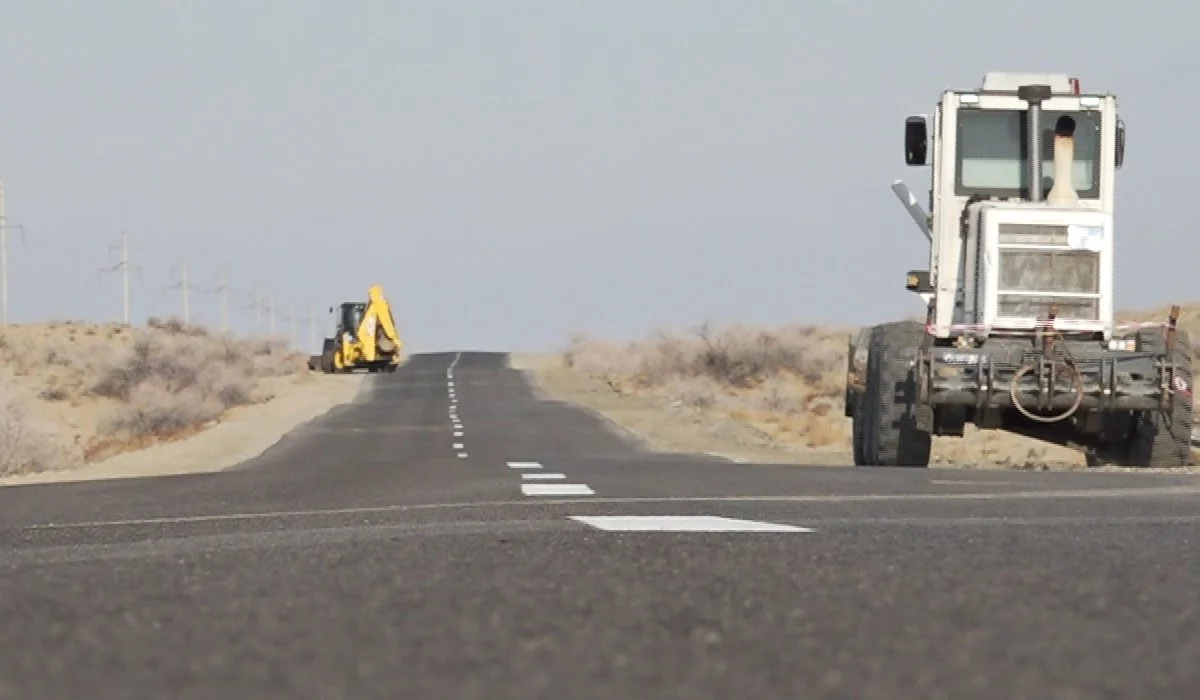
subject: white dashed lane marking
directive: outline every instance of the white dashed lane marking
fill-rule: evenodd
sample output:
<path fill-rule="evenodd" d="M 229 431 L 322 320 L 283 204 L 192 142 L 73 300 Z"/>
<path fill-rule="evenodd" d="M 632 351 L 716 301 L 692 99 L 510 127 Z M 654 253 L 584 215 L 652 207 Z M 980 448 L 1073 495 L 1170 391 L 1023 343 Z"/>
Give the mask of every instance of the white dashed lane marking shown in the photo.
<path fill-rule="evenodd" d="M 571 496 L 594 495 L 594 491 L 585 484 L 533 484 L 523 483 L 521 486 L 522 494 L 529 496 Z"/>
<path fill-rule="evenodd" d="M 461 357 L 461 352 L 458 352 L 446 370 L 447 386 L 449 405 L 448 416 L 453 428 L 453 437 L 461 440 L 464 435 L 462 422 L 457 413 L 458 400 L 456 393 L 453 371 Z M 452 442 L 452 449 L 456 451 L 457 459 L 468 459 L 468 454 L 465 450 L 465 443 L 460 441 Z"/>
<path fill-rule="evenodd" d="M 596 494 L 587 484 L 575 483 L 558 484 L 522 483 L 521 490 L 525 496 L 587 496 Z M 539 481 L 557 481 L 566 479 L 566 475 L 561 473 L 551 473 L 536 471 L 544 468 L 540 462 L 532 461 L 509 461 L 505 464 L 510 468 L 516 470 L 534 470 L 522 472 L 522 482 Z"/>
<path fill-rule="evenodd" d="M 570 516 L 570 519 L 600 530 L 615 532 L 768 532 L 813 533 L 815 529 L 791 525 L 714 516 Z"/>

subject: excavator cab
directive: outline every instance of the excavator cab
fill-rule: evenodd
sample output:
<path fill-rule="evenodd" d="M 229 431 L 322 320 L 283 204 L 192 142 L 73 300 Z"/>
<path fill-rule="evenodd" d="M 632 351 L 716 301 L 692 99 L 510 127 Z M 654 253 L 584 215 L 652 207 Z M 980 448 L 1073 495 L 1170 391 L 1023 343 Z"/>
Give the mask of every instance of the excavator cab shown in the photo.
<path fill-rule="evenodd" d="M 348 332 L 352 341 L 357 339 L 357 332 L 362 322 L 366 307 L 366 303 L 360 302 L 346 302 L 340 305 L 340 313 L 339 324 L 337 328 L 339 337 L 344 337 Z"/>
<path fill-rule="evenodd" d="M 325 373 L 349 372 L 362 367 L 373 373 L 382 371 L 393 372 L 400 365 L 402 343 L 399 337 L 389 305 L 380 286 L 376 285 L 368 289 L 368 302 L 343 302 L 337 309 L 337 322 L 334 337 L 325 338 L 320 364 Z M 330 312 L 335 312 L 335 308 L 331 307 Z"/>

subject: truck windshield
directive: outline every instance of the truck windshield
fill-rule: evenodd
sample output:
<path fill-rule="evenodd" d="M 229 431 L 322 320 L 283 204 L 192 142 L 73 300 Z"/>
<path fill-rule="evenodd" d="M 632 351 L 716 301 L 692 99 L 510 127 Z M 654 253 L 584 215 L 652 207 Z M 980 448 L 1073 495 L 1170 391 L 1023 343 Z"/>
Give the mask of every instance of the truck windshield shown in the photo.
<path fill-rule="evenodd" d="M 956 192 L 960 195 L 981 194 L 1001 196 L 1027 196 L 1028 180 L 1028 149 L 1026 112 L 1019 110 L 960 110 L 958 114 L 958 155 Z M 1099 198 L 1100 173 L 1099 162 L 1101 116 L 1094 112 L 1073 112 L 1045 111 L 1041 114 L 1044 194 L 1053 184 L 1053 129 L 1058 118 L 1064 114 L 1073 118 L 1076 126 L 1072 185 L 1080 198 Z"/>

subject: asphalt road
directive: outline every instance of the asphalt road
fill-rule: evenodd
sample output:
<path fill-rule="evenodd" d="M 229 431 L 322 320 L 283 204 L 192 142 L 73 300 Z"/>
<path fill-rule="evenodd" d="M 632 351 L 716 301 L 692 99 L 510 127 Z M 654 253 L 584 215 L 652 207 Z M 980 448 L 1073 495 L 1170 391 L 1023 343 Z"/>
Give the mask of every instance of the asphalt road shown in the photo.
<path fill-rule="evenodd" d="M 921 698 L 1200 698 L 1200 484 L 1194 476 L 798 467 L 730 464 L 700 457 L 655 455 L 639 449 L 584 411 L 537 398 L 499 354 L 418 355 L 396 374 L 376 376 L 369 394 L 294 432 L 262 456 L 230 473 L 0 488 L 0 698 Z"/>

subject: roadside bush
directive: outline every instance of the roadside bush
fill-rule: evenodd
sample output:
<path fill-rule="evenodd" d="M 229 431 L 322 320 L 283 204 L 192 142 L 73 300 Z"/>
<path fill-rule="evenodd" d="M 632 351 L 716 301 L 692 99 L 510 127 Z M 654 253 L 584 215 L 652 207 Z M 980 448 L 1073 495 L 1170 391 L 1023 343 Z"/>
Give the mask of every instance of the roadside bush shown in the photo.
<path fill-rule="evenodd" d="M 645 340 L 619 345 L 583 335 L 574 335 L 564 354 L 565 365 L 587 374 L 644 388 L 661 387 L 680 380 L 707 379 L 719 385 L 740 389 L 758 388 L 767 380 L 786 377 L 802 381 L 829 395 L 835 395 L 826 384 L 830 373 L 840 373 L 845 365 L 845 334 L 807 325 L 794 325 L 775 329 L 735 325 L 714 330 L 706 325 L 691 333 L 674 330 L 658 331 Z"/>
<path fill-rule="evenodd" d="M 64 467 L 75 461 L 75 457 L 65 445 L 65 440 L 52 423 L 37 420 L 28 410 L 28 401 L 15 390 L 10 376 L 6 372 L 0 379 L 0 476 L 9 476 L 44 471 Z"/>
<path fill-rule="evenodd" d="M 619 344 L 580 334 L 573 336 L 563 354 L 564 366 L 606 382 L 615 390 L 622 393 L 643 392 L 668 397 L 677 406 L 700 410 L 714 410 L 759 427 L 769 425 L 773 434 L 800 436 L 810 448 L 838 443 L 845 439 L 843 405 L 846 340 L 850 330 L 828 329 L 811 325 L 793 325 L 771 328 L 735 324 L 715 329 L 706 324 L 693 331 L 660 330 L 639 341 Z"/>
<path fill-rule="evenodd" d="M 260 380 L 306 371 L 305 356 L 289 353 L 282 342 L 254 339 L 246 340 L 215 334 L 202 327 L 184 325 L 176 319 L 150 319 L 147 331 L 136 336 L 131 346 L 102 369 L 90 389 L 91 394 L 117 400 L 121 404 L 102 427 L 104 434 L 132 439 L 172 436 L 212 421 L 234 407 L 257 403 L 268 399 Z"/>

